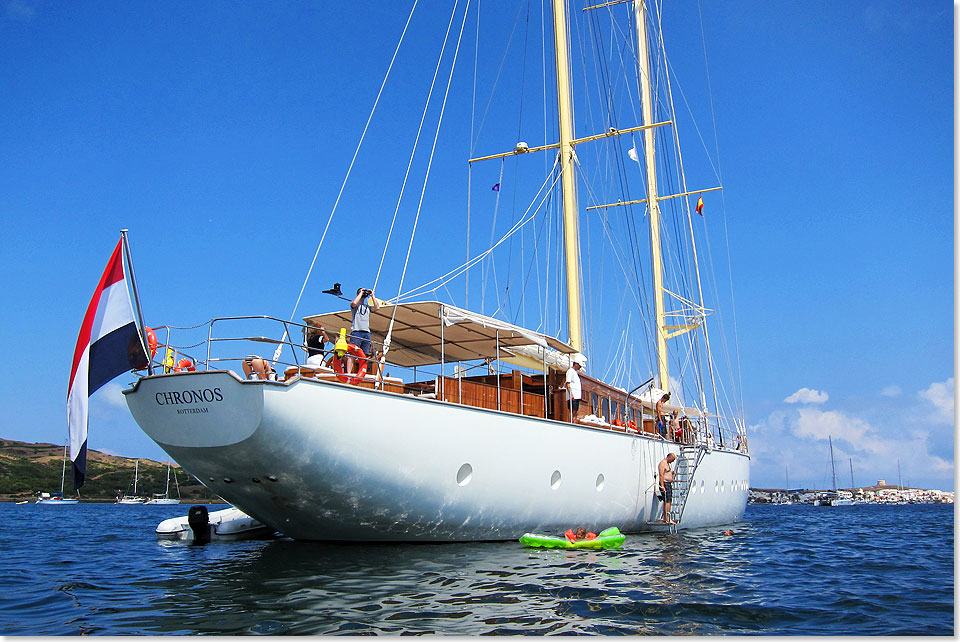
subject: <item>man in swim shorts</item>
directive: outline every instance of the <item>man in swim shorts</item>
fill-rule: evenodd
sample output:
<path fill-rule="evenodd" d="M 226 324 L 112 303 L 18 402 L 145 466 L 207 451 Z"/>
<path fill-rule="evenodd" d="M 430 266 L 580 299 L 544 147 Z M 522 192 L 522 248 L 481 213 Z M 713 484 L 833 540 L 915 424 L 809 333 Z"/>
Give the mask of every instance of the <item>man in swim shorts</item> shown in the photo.
<path fill-rule="evenodd" d="M 676 455 L 672 452 L 667 454 L 665 458 L 661 460 L 658 466 L 659 484 L 663 500 L 663 509 L 661 521 L 668 524 L 676 524 L 670 516 L 670 512 L 672 501 L 672 483 L 674 479 L 674 472 L 671 468 L 671 464 L 675 461 Z"/>

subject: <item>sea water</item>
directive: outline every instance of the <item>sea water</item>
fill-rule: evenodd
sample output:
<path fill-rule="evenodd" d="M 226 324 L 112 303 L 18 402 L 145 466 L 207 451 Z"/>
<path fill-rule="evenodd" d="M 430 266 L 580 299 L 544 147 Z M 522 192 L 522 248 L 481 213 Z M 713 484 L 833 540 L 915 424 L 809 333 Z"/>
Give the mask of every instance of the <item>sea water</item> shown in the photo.
<path fill-rule="evenodd" d="M 269 541 L 215 542 L 202 546 L 158 540 L 153 531 L 161 520 L 186 513 L 189 506 L 122 506 L 107 504 L 55 506 L 0 504 L 0 635 L 152 634 L 455 634 L 572 634 L 954 635 L 954 510 L 952 505 L 859 505 L 850 507 L 750 506 L 730 537 L 723 526 L 670 534 L 629 535 L 622 549 L 602 551 L 523 548 L 518 542 L 360 545 L 297 542 L 282 538 Z"/>

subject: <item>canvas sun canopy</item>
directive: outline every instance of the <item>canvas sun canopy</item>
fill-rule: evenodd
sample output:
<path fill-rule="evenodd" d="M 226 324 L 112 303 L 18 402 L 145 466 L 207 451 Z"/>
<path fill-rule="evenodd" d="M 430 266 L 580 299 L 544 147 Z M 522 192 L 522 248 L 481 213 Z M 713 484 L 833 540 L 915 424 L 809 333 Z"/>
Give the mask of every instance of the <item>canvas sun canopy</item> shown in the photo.
<path fill-rule="evenodd" d="M 554 338 L 499 320 L 435 301 L 395 304 L 382 302 L 379 310 L 370 314 L 370 329 L 374 346 L 381 347 L 393 317 L 394 323 L 387 361 L 403 367 L 409 367 L 489 358 L 498 359 L 511 356 L 502 348 L 536 345 L 563 353 L 577 353 L 574 348 Z M 346 328 L 349 335 L 352 314 L 349 310 L 304 317 L 304 322 L 319 324 L 324 328 L 331 340 L 335 340 L 340 328 Z"/>

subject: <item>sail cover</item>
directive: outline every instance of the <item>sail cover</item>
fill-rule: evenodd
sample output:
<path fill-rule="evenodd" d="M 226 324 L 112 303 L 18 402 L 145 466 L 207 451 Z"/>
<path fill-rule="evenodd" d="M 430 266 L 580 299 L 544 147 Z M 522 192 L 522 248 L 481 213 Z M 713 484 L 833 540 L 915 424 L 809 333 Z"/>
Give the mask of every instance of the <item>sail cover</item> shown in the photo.
<path fill-rule="evenodd" d="M 403 367 L 423 366 L 445 362 L 465 361 L 489 358 L 498 359 L 510 356 L 503 348 L 534 345 L 564 353 L 577 353 L 573 347 L 552 337 L 499 320 L 435 301 L 395 304 L 382 302 L 379 311 L 370 313 L 370 333 L 375 346 L 381 346 L 390 325 L 391 317 L 395 316 L 388 361 Z M 349 310 L 305 317 L 304 322 L 319 323 L 331 336 L 338 333 L 340 328 L 346 328 L 349 335 L 352 314 Z"/>

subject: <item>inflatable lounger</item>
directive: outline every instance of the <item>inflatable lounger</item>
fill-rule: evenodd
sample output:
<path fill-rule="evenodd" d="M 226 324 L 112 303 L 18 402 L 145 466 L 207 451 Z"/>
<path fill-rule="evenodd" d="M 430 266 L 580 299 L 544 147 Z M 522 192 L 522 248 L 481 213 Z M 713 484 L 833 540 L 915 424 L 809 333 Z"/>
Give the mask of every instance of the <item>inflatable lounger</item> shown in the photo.
<path fill-rule="evenodd" d="M 601 549 L 615 548 L 621 546 L 625 540 L 625 535 L 621 534 L 617 527 L 611 527 L 599 533 L 595 538 L 572 541 L 565 537 L 526 533 L 519 540 L 524 546 L 533 547 L 556 548 L 578 548 Z"/>

